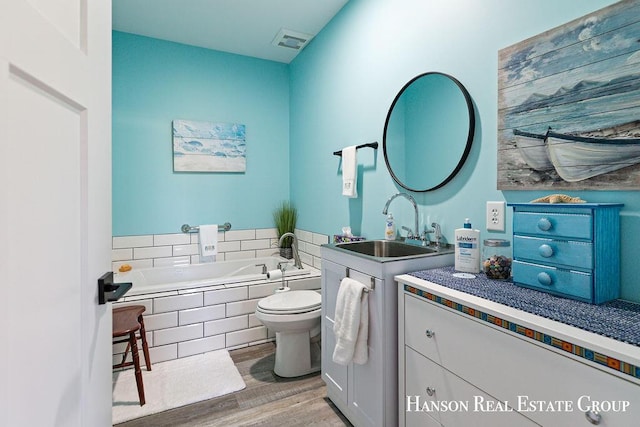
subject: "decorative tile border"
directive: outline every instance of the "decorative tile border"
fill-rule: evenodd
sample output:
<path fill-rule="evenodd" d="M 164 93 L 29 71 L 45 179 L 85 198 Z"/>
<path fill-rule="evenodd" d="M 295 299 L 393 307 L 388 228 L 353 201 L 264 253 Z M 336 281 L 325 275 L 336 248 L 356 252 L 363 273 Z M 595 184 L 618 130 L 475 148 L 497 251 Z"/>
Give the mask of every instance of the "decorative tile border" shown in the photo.
<path fill-rule="evenodd" d="M 415 295 L 465 314 L 469 316 L 511 331 L 528 338 L 575 355 L 584 359 L 594 362 L 638 379 L 640 379 L 640 367 L 572 343 L 515 323 L 467 306 L 406 284 L 404 284 L 404 290 Z"/>

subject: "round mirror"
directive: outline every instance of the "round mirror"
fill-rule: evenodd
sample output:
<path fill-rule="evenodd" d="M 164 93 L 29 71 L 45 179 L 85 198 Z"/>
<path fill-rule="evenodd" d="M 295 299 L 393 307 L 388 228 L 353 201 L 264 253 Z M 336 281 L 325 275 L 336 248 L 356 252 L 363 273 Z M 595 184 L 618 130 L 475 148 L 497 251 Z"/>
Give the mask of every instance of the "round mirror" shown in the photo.
<path fill-rule="evenodd" d="M 385 123 L 383 139 L 383 150 L 387 167 L 394 180 L 405 189 L 417 192 L 434 190 L 443 186 L 455 176 L 464 163 L 469 153 L 474 136 L 475 120 L 473 105 L 469 94 L 463 85 L 456 79 L 446 74 L 435 72 L 429 72 L 418 76 L 407 83 L 398 94 L 391 105 Z"/>

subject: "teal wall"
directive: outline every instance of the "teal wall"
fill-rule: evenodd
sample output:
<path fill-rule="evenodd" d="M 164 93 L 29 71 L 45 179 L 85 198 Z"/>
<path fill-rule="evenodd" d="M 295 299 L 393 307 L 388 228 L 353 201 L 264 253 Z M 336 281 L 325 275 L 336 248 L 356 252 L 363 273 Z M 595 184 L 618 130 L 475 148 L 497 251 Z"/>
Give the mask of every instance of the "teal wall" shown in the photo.
<path fill-rule="evenodd" d="M 396 94 L 409 79 L 428 71 L 439 71 L 456 77 L 467 88 L 474 102 L 477 120 L 475 140 L 468 160 L 457 177 L 443 188 L 432 192 L 413 194 L 419 204 L 421 223 L 439 222 L 447 239 L 452 241 L 454 229 L 462 226 L 465 217 L 470 217 L 475 228 L 480 229 L 483 237 L 504 237 L 503 233 L 488 233 L 485 229 L 485 205 L 487 200 L 527 201 L 551 192 L 503 191 L 496 190 L 497 140 L 497 56 L 499 50 L 613 3 L 609 0 L 482 0 L 350 0 L 342 10 L 290 65 L 291 97 L 290 111 L 291 175 L 291 197 L 300 209 L 299 227 L 327 234 L 338 233 L 343 226 L 350 225 L 355 232 L 371 238 L 382 238 L 385 219 L 381 212 L 388 197 L 403 189 L 394 183 L 386 169 L 382 150 L 359 149 L 358 199 L 341 197 L 341 178 L 340 159 L 331 153 L 344 146 L 382 140 L 384 124 L 388 109 Z M 640 302 L 640 286 L 637 282 L 637 269 L 634 265 L 640 246 L 640 199 L 637 192 L 571 192 L 591 202 L 625 202 L 622 214 L 622 279 L 623 297 Z M 396 198 L 389 207 L 399 225 L 412 225 L 413 210 L 405 198 Z M 446 153 L 447 141 L 440 141 L 432 150 Z M 511 234 L 511 211 L 507 210 L 507 237 Z M 428 156 L 423 159 L 426 171 L 433 160 Z"/>
<path fill-rule="evenodd" d="M 289 68 L 284 64 L 188 46 L 114 31 L 113 36 L 113 232 L 115 236 L 148 234 L 177 233 L 183 223 L 196 224 L 231 222 L 234 229 L 272 227 L 271 212 L 278 202 L 289 199 Z M 173 173 L 171 122 L 175 119 L 246 124 L 247 162 L 246 173 Z"/>
<path fill-rule="evenodd" d="M 497 51 L 613 3 L 607 0 L 350 0 L 340 13 L 310 43 L 290 65 L 281 64 L 115 32 L 113 38 L 113 235 L 130 235 L 177 232 L 180 225 L 230 221 L 235 229 L 271 227 L 271 210 L 279 200 L 290 198 L 299 209 L 298 228 L 331 235 L 350 225 L 355 233 L 381 239 L 384 228 L 382 209 L 388 197 L 403 189 L 394 183 L 386 169 L 382 149 L 383 128 L 388 109 L 397 92 L 414 76 L 429 71 L 438 71 L 457 77 L 470 93 L 476 110 L 476 137 L 468 160 L 453 181 L 437 191 L 413 194 L 419 204 L 421 224 L 439 222 L 447 239 L 452 241 L 454 231 L 468 216 L 485 237 L 508 237 L 511 233 L 511 211 L 507 209 L 507 233 L 489 233 L 484 229 L 486 200 L 525 202 L 550 192 L 506 191 L 496 190 L 497 140 Z M 185 174 L 172 172 L 171 121 L 177 118 L 247 124 L 247 174 Z M 622 214 L 622 290 L 625 298 L 640 302 L 640 286 L 634 264 L 640 244 L 640 199 L 637 192 L 571 192 L 591 202 L 624 202 Z M 332 152 L 345 146 L 380 141 L 380 150 L 359 150 L 358 199 L 341 197 L 341 163 Z M 400 226 L 413 224 L 413 210 L 405 198 L 396 198 L 390 208 Z M 447 151 L 446 140 L 430 148 L 435 152 Z M 423 159 L 426 171 L 435 161 L 428 156 Z"/>

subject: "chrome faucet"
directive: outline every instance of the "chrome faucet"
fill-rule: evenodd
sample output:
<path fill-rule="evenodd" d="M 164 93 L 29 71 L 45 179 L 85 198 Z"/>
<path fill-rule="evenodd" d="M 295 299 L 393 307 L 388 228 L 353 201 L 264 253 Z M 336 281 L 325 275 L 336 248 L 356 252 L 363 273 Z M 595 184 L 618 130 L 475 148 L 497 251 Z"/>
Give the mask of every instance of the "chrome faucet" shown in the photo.
<path fill-rule="evenodd" d="M 413 206 L 415 214 L 415 226 L 413 230 L 409 229 L 407 238 L 411 239 L 415 238 L 419 238 L 419 219 L 418 208 L 415 199 L 410 195 L 406 193 L 397 193 L 390 197 L 387 201 L 382 212 L 383 215 L 387 215 L 389 206 L 392 201 L 398 196 L 402 196 L 409 200 Z"/>
<path fill-rule="evenodd" d="M 436 248 L 439 249 L 441 244 L 442 237 L 441 228 L 439 224 L 435 222 L 434 222 L 430 225 L 433 227 L 435 231 L 434 235 Z"/>
<path fill-rule="evenodd" d="M 297 237 L 294 233 L 288 232 L 283 234 L 282 234 L 279 240 L 278 246 L 281 247 L 282 243 L 285 238 L 290 237 L 293 239 L 292 245 L 292 249 L 294 260 L 294 266 L 299 269 L 303 269 L 303 267 L 299 256 L 298 249 L 298 241 Z"/>

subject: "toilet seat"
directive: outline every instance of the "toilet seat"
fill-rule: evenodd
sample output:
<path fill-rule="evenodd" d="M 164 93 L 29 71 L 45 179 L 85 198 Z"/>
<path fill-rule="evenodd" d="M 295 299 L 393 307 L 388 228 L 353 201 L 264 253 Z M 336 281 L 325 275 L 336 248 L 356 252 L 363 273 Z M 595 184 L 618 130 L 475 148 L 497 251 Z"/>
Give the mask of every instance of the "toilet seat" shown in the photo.
<path fill-rule="evenodd" d="M 321 296 L 317 292 L 308 290 L 299 290 L 295 291 L 281 292 L 262 299 L 258 303 L 257 310 L 265 314 L 282 315 L 303 314 L 321 309 Z"/>

